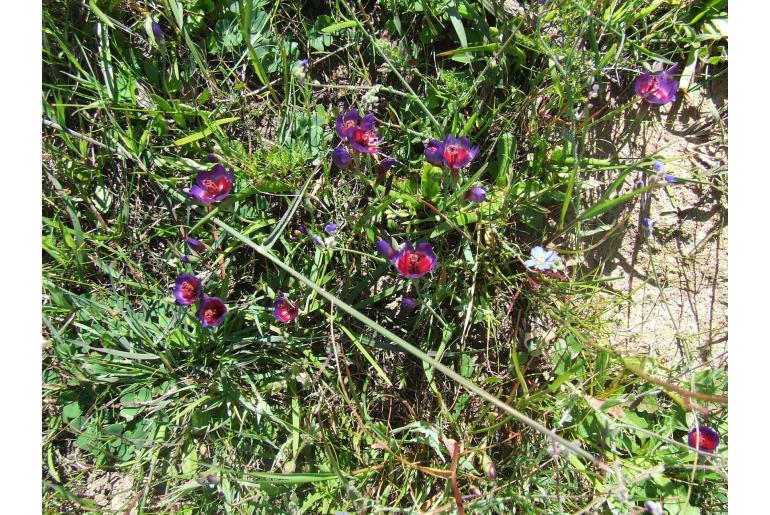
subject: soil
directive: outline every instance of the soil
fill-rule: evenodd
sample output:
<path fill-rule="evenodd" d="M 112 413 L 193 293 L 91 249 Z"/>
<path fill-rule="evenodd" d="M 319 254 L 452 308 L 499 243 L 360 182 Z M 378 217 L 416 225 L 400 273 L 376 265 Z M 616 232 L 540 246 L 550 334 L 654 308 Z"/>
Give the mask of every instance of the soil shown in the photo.
<path fill-rule="evenodd" d="M 720 368 L 727 365 L 727 209 L 726 178 L 719 174 L 727 168 L 726 113 L 727 77 L 713 82 L 708 93 L 696 101 L 684 95 L 673 104 L 659 108 L 644 106 L 597 130 L 593 155 L 623 162 L 654 155 L 666 164 L 665 173 L 698 182 L 682 182 L 653 190 L 633 205 L 625 231 L 607 239 L 585 258 L 587 267 L 603 266 L 603 277 L 617 277 L 608 286 L 626 298 L 605 315 L 615 327 L 611 343 L 618 350 L 655 356 L 661 363 L 672 366 L 683 360 L 688 369 L 697 366 Z M 623 191 L 631 191 L 642 174 L 630 177 Z M 655 221 L 649 234 L 641 225 L 644 217 Z M 618 221 L 630 214 L 626 210 L 614 214 Z M 714 108 L 724 110 L 719 119 L 712 115 Z M 651 121 L 639 124 L 640 119 Z"/>

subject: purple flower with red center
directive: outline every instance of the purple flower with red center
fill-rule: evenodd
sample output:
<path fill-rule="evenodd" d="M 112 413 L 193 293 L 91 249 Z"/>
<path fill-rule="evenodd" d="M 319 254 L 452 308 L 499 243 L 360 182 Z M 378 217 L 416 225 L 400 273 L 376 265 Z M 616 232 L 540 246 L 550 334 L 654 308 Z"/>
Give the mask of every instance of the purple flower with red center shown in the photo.
<path fill-rule="evenodd" d="M 272 313 L 272 314 L 279 322 L 286 323 L 293 321 L 297 316 L 299 311 L 297 306 L 283 296 L 276 299 Z"/>
<path fill-rule="evenodd" d="M 200 319 L 202 327 L 205 328 L 213 327 L 219 325 L 224 319 L 227 312 L 227 307 L 219 297 L 205 297 L 201 300 L 199 308 L 196 313 L 196 316 Z"/>
<path fill-rule="evenodd" d="M 697 428 L 693 428 L 688 436 L 688 446 L 710 453 L 715 451 L 720 441 L 719 434 L 713 429 L 703 425 L 701 425 Z"/>
<path fill-rule="evenodd" d="M 343 146 L 337 146 L 332 152 L 332 161 L 338 168 L 343 169 L 347 169 L 351 167 L 352 163 L 352 159 L 350 154 Z"/>
<path fill-rule="evenodd" d="M 672 75 L 677 71 L 679 65 L 675 64 L 669 68 L 664 70 L 662 63 L 656 63 L 653 72 L 645 71 L 635 80 L 635 91 L 637 95 L 641 96 L 643 100 L 651 104 L 664 104 L 676 101 L 676 93 L 679 88 L 679 80 Z"/>
<path fill-rule="evenodd" d="M 337 134 L 342 141 L 348 141 L 353 130 L 359 127 L 359 124 L 363 121 L 357 109 L 354 108 L 343 115 L 338 115 L 336 119 L 336 130 Z"/>
<path fill-rule="evenodd" d="M 433 269 L 437 262 L 437 258 L 433 251 L 431 244 L 426 242 L 419 243 L 414 247 L 411 242 L 406 241 L 404 246 L 400 251 L 394 252 L 390 259 L 391 262 L 402 276 L 412 279 L 421 277 Z"/>
<path fill-rule="evenodd" d="M 175 286 L 173 290 L 173 294 L 176 299 L 176 302 L 181 305 L 188 305 L 197 302 L 201 296 L 202 292 L 202 286 L 200 280 L 192 274 L 183 274 L 176 277 L 175 282 Z"/>
<path fill-rule="evenodd" d="M 443 144 L 443 160 L 445 165 L 455 172 L 469 164 L 474 159 L 480 148 L 471 144 L 470 140 L 466 137 L 456 138 L 450 134 L 445 137 Z"/>
<path fill-rule="evenodd" d="M 203 204 L 209 204 L 223 200 L 230 194 L 234 183 L 234 171 L 225 169 L 221 164 L 217 164 L 209 171 L 202 171 L 197 174 L 194 185 L 189 190 L 188 194 L 197 201 Z"/>
<path fill-rule="evenodd" d="M 430 140 L 425 147 L 424 154 L 428 162 L 436 166 L 442 166 L 444 163 L 444 144 L 442 141 L 434 140 Z"/>
<path fill-rule="evenodd" d="M 396 252 L 392 247 L 386 240 L 381 239 L 376 243 L 377 252 L 386 259 L 390 260 Z"/>
<path fill-rule="evenodd" d="M 465 195 L 466 200 L 476 203 L 480 203 L 486 201 L 487 191 L 484 187 L 474 187 L 467 191 Z"/>

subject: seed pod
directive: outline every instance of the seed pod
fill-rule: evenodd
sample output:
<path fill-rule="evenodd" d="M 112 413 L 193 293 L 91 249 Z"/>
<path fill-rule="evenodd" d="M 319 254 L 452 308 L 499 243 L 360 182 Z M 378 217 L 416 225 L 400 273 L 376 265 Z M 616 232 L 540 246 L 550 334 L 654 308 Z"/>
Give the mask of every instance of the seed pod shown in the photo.
<path fill-rule="evenodd" d="M 482 458 L 482 469 L 486 477 L 491 480 L 496 480 L 496 470 L 494 464 L 488 455 L 484 454 Z"/>

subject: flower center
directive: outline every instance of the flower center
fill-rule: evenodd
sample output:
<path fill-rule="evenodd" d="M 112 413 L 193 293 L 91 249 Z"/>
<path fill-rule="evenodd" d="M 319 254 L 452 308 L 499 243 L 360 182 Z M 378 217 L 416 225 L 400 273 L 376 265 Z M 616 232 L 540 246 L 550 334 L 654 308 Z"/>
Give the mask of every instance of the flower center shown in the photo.
<path fill-rule="evenodd" d="M 366 147 L 372 147 L 376 146 L 376 137 L 372 131 L 364 131 L 359 129 L 354 132 L 353 137 L 355 142 L 360 145 Z"/>
<path fill-rule="evenodd" d="M 217 309 L 212 307 L 211 307 L 204 309 L 203 315 L 204 319 L 209 323 L 210 323 L 214 322 L 217 318 L 219 314 Z"/>
<path fill-rule="evenodd" d="M 182 297 L 186 300 L 190 300 L 196 298 L 196 288 L 194 284 L 189 281 L 184 281 L 180 286 L 180 290 Z"/>
<path fill-rule="evenodd" d="M 417 252 L 406 252 L 399 258 L 398 265 L 398 269 L 402 274 L 409 275 L 423 274 L 431 269 L 431 260 L 426 256 Z"/>
<path fill-rule="evenodd" d="M 449 166 L 452 167 L 465 160 L 470 153 L 464 148 L 456 145 L 450 145 L 445 146 L 444 154 L 444 158 Z"/>
<path fill-rule="evenodd" d="M 202 182 L 202 186 L 208 196 L 215 196 L 227 191 L 228 191 L 231 185 L 230 181 L 225 177 L 219 177 L 216 181 L 209 179 L 204 179 Z"/>

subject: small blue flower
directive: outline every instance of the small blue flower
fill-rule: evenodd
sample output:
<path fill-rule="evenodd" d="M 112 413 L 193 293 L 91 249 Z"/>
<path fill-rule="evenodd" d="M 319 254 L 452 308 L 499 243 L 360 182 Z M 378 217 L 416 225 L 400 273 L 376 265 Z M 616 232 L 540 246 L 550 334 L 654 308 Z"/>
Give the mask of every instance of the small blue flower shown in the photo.
<path fill-rule="evenodd" d="M 665 164 L 661 161 L 657 159 L 653 161 L 653 165 L 652 166 L 655 172 L 662 172 L 665 168 Z"/>
<path fill-rule="evenodd" d="M 651 219 L 646 217 L 642 219 L 641 224 L 642 228 L 643 228 L 645 233 L 649 235 L 652 231 L 654 223 L 656 223 Z"/>
<path fill-rule="evenodd" d="M 323 239 L 319 236 L 315 234 L 311 236 L 311 239 L 315 246 L 322 248 L 326 247 L 325 246 L 325 243 Z"/>
<path fill-rule="evenodd" d="M 337 225 L 333 223 L 332 223 L 325 225 L 324 229 L 327 234 L 331 235 L 337 231 Z"/>
<path fill-rule="evenodd" d="M 659 503 L 652 501 L 645 501 L 645 509 L 644 513 L 654 515 L 665 515 L 662 507 Z"/>
<path fill-rule="evenodd" d="M 180 260 L 184 263 L 188 264 L 191 262 L 188 256 L 184 255 L 183 254 L 180 258 Z"/>
<path fill-rule="evenodd" d="M 305 78 L 308 65 L 308 59 L 301 59 L 293 64 L 291 70 L 292 74 L 297 78 L 301 80 Z"/>
<path fill-rule="evenodd" d="M 667 174 L 664 178 L 667 184 L 671 185 L 679 183 L 679 179 L 673 175 Z"/>
<path fill-rule="evenodd" d="M 523 263 L 528 267 L 543 271 L 558 267 L 559 263 L 559 255 L 554 251 L 548 251 L 542 247 L 537 246 L 531 249 L 531 258 Z"/>

